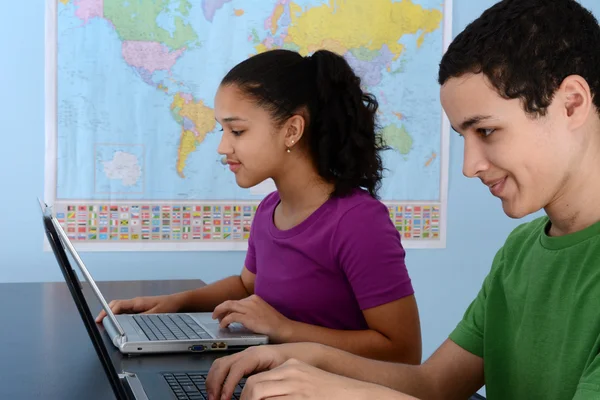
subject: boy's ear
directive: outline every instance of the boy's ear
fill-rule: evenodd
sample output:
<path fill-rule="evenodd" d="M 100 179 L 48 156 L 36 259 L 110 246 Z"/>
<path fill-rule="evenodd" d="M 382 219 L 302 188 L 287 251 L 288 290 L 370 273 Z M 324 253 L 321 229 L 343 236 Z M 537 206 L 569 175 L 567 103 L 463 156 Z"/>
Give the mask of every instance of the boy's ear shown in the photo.
<path fill-rule="evenodd" d="M 586 80 L 582 77 L 578 75 L 570 75 L 564 79 L 559 88 L 561 98 L 568 121 L 568 125 L 569 129 L 573 130 L 578 128 L 584 124 L 590 112 L 594 106 L 591 93 L 590 88 Z"/>

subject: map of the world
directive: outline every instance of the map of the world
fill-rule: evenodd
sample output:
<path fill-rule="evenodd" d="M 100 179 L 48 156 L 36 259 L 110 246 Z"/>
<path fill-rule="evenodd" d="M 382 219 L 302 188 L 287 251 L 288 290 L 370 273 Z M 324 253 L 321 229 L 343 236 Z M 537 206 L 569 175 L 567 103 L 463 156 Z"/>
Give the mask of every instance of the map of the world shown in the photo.
<path fill-rule="evenodd" d="M 87 249 L 243 249 L 257 203 L 275 187 L 269 181 L 250 189 L 240 189 L 216 150 L 221 134 L 213 116 L 213 99 L 223 75 L 236 64 L 250 56 L 270 49 L 286 48 L 307 56 L 321 47 L 343 55 L 380 103 L 379 123 L 389 150 L 384 152 L 385 177 L 380 194 L 407 247 L 438 247 L 444 243 L 443 225 L 447 182 L 447 153 L 436 77 L 449 19 L 442 0 L 256 0 L 59 0 L 50 17 L 55 23 L 56 129 L 48 131 L 48 141 L 54 145 L 55 171 L 47 171 L 55 213 L 71 238 Z"/>

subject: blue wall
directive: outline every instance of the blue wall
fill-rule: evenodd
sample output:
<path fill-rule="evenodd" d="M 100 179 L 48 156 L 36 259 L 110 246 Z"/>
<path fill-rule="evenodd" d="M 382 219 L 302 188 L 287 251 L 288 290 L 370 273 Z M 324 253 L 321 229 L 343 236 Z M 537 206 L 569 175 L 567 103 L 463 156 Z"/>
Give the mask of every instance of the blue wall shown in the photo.
<path fill-rule="evenodd" d="M 13 2 L 0 13 L 0 48 L 2 52 L 0 63 L 0 126 L 2 130 L 0 138 L 0 172 L 2 180 L 2 193 L 0 197 L 0 258 L 0 282 L 47 281 L 58 281 L 62 279 L 51 253 L 43 253 L 42 248 L 43 233 L 36 196 L 43 196 L 44 174 L 44 6 L 36 0 L 35 5 L 26 6 L 26 2 Z M 449 207 L 447 248 L 438 250 L 408 250 L 407 262 L 415 287 L 421 313 L 425 356 L 429 356 L 453 328 L 476 293 L 489 269 L 493 256 L 507 235 L 519 223 L 504 216 L 499 203 L 479 181 L 465 179 L 461 173 L 463 151 L 462 141 L 456 134 L 452 134 L 449 180 Z M 238 272 L 242 266 L 244 254 L 240 252 L 221 252 L 207 253 L 182 252 L 178 253 L 87 253 L 82 256 L 98 280 L 112 280 L 199 278 L 210 282 Z M 454 0 L 453 23 L 455 35 L 486 8 L 494 4 L 493 0 Z M 598 0 L 586 0 L 581 2 L 600 16 L 600 4 L 595 4 Z M 477 213 L 476 208 L 486 210 Z"/>

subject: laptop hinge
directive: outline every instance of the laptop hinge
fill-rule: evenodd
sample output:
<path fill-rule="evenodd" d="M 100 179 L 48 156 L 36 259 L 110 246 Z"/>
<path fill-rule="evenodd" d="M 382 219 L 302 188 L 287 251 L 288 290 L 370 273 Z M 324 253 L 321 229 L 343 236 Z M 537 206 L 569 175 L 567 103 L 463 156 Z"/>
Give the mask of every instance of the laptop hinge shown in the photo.
<path fill-rule="evenodd" d="M 124 371 L 118 376 L 123 383 L 126 390 L 131 397 L 136 400 L 148 400 L 148 398 L 139 379 L 136 374 Z"/>
<path fill-rule="evenodd" d="M 126 334 L 122 334 L 124 335 L 119 335 L 119 338 L 118 336 L 117 340 L 119 344 L 119 345 L 123 345 L 125 342 L 126 344 L 127 338 Z"/>

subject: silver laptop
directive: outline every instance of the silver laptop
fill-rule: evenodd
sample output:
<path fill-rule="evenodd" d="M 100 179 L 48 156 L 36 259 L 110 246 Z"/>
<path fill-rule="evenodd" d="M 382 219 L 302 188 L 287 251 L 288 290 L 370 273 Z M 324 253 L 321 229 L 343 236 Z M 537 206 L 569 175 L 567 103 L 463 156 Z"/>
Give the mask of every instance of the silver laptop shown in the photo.
<path fill-rule="evenodd" d="M 100 302 L 107 315 L 102 322 L 114 345 L 124 354 L 149 353 L 195 352 L 235 350 L 255 345 L 268 344 L 268 336 L 255 333 L 238 324 L 233 324 L 224 329 L 220 328 L 218 321 L 212 320 L 212 313 L 131 314 L 115 315 L 111 310 L 107 302 L 57 219 L 52 215 L 51 208 L 40 200 L 40 204 L 44 216 L 55 229 L 63 248 L 70 254 L 78 268 L 90 285 L 95 295 Z"/>

